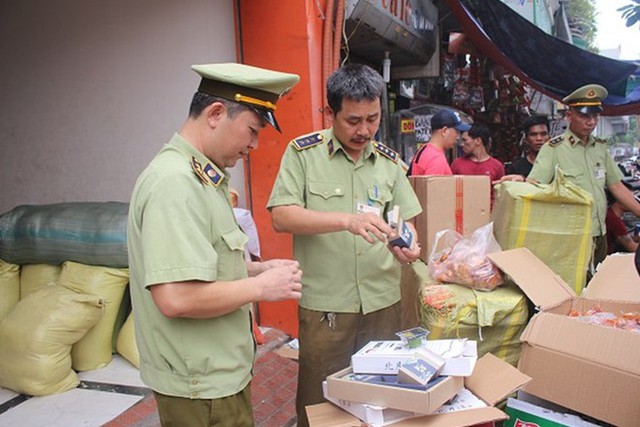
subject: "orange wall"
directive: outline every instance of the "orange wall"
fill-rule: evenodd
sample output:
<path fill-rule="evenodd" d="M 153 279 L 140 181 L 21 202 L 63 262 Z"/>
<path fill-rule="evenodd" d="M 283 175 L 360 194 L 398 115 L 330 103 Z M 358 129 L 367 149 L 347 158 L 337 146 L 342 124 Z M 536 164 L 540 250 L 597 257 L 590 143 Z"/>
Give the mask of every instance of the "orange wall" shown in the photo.
<path fill-rule="evenodd" d="M 246 166 L 248 186 L 253 213 L 260 236 L 262 257 L 266 259 L 292 257 L 292 236 L 274 232 L 266 205 L 279 168 L 280 161 L 287 144 L 291 139 L 322 127 L 321 41 L 323 21 L 318 5 L 324 7 L 325 0 L 238 0 L 236 13 L 238 18 L 239 61 L 252 65 L 298 74 L 301 78 L 300 83 L 279 101 L 276 116 L 283 133 L 267 128 L 261 133 L 258 150 L 251 154 Z M 289 301 L 275 303 L 263 302 L 258 305 L 259 325 L 276 327 L 293 336 L 297 336 L 297 303 Z"/>

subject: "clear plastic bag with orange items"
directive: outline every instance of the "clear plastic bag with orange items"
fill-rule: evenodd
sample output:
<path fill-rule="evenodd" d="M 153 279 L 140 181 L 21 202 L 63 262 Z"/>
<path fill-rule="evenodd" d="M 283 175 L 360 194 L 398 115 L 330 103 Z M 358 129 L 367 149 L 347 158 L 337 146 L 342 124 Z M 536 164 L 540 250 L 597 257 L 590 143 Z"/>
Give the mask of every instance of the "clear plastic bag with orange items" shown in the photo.
<path fill-rule="evenodd" d="M 428 266 L 431 277 L 436 280 L 443 283 L 453 283 L 479 290 L 489 291 L 504 283 L 504 278 L 502 273 L 490 260 L 486 255 L 502 250 L 493 235 L 493 222 L 477 229 L 470 238 L 466 238 L 452 230 L 444 230 L 437 233 L 433 250 L 429 258 Z"/>

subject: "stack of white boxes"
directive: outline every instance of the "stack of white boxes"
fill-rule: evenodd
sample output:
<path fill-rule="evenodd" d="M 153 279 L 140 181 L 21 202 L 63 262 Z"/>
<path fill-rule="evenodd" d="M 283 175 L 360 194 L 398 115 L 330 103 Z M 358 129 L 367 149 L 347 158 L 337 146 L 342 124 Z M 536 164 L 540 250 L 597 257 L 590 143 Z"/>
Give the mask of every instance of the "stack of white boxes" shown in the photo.
<path fill-rule="evenodd" d="M 477 359 L 476 341 L 461 340 L 445 340 L 423 341 L 418 348 L 410 348 L 404 341 L 373 341 L 369 343 L 352 356 L 352 366 L 329 377 L 324 386 L 325 396 L 328 400 L 372 426 L 383 426 L 406 419 L 436 413 L 442 413 L 466 409 L 487 407 L 485 403 L 464 388 L 464 377 L 472 375 Z M 390 385 L 383 385 L 386 380 Z"/>

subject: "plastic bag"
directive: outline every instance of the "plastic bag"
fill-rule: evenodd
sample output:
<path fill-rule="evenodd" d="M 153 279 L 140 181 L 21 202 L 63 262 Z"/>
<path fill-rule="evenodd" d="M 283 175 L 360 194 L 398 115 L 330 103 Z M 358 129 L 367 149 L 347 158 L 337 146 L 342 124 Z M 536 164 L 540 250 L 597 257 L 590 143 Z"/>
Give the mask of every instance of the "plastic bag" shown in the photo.
<path fill-rule="evenodd" d="M 469 239 L 452 230 L 444 230 L 436 233 L 434 248 L 429 258 L 428 267 L 432 278 L 443 283 L 453 283 L 479 290 L 489 291 L 502 284 L 504 280 L 502 273 L 490 260 L 487 256 L 489 253 L 502 251 L 493 235 L 493 222 L 477 229 Z"/>

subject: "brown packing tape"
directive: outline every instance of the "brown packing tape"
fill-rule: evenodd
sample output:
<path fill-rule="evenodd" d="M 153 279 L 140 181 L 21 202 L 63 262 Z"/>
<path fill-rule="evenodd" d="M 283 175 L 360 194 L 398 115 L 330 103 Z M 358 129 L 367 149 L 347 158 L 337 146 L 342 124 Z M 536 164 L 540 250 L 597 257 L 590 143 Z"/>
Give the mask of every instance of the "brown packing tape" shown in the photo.
<path fill-rule="evenodd" d="M 463 179 L 457 175 L 455 185 L 456 190 L 455 211 L 455 227 L 456 231 L 462 235 L 464 235 L 464 184 Z"/>

